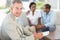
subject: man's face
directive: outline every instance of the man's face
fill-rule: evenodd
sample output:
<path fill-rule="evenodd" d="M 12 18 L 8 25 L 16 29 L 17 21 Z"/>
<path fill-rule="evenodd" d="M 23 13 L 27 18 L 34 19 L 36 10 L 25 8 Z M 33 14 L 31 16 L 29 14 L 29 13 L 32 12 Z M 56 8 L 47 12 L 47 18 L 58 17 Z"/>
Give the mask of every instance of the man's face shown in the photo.
<path fill-rule="evenodd" d="M 45 13 L 46 11 L 46 13 L 50 11 L 50 9 L 47 9 L 44 5 L 43 9 Z"/>
<path fill-rule="evenodd" d="M 22 11 L 22 3 L 16 3 L 18 2 L 14 3 L 11 9 L 12 14 L 17 17 L 21 15 Z"/>

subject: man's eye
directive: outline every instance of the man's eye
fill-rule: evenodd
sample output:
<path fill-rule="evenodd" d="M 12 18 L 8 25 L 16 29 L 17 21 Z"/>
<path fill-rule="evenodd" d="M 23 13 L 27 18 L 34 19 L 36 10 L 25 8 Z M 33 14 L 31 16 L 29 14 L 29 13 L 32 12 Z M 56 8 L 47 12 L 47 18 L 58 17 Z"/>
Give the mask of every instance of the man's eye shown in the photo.
<path fill-rule="evenodd" d="M 19 8 L 22 9 L 24 8 Z"/>

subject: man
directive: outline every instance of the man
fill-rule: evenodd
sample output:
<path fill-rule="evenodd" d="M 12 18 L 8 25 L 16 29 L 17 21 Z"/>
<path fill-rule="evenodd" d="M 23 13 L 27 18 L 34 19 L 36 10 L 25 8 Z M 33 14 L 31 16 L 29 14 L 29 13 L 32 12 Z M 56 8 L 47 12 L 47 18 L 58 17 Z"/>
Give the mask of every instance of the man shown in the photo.
<path fill-rule="evenodd" d="M 24 35 L 24 34 L 26 30 L 23 26 L 23 25 L 18 23 L 17 20 L 20 15 L 21 15 L 22 11 L 22 2 L 20 0 L 16 0 L 13 2 L 13 6 L 12 4 L 10 11 L 11 13 L 7 15 L 2 24 L 1 32 L 1 36 L 2 38 L 0 39 L 5 40 L 35 40 L 43 37 L 43 34 L 41 33 L 35 33 L 28 36 Z"/>
<path fill-rule="evenodd" d="M 45 4 L 43 8 L 43 11 L 41 11 L 41 16 L 42 22 L 40 26 L 40 29 L 42 29 L 42 31 L 48 31 L 52 32 L 55 31 L 56 28 L 55 23 L 56 17 L 56 13 L 51 10 L 51 5 L 47 4 Z M 37 26 L 37 28 L 38 28 L 38 27 Z"/>

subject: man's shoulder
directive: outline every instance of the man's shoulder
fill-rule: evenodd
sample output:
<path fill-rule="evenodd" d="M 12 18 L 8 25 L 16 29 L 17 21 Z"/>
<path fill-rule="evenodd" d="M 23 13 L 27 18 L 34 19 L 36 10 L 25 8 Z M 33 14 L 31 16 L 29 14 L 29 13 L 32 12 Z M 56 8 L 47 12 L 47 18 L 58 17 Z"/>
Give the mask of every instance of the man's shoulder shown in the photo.
<path fill-rule="evenodd" d="M 5 18 L 5 20 L 9 19 L 10 18 L 10 14 L 7 14 Z"/>
<path fill-rule="evenodd" d="M 4 17 L 3 22 L 7 22 L 6 23 L 10 20 L 10 14 L 7 14 L 5 18 Z"/>
<path fill-rule="evenodd" d="M 52 10 L 50 10 L 51 15 L 52 14 L 56 14 L 56 11 Z"/>
<path fill-rule="evenodd" d="M 56 12 L 54 10 L 50 10 L 50 12 Z"/>

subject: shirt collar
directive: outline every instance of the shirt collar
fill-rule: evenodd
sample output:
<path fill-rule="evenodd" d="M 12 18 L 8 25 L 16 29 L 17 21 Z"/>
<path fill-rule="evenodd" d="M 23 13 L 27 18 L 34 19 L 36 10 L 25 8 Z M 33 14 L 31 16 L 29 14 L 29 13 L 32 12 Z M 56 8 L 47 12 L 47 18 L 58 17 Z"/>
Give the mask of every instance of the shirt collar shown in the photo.
<path fill-rule="evenodd" d="M 15 20 L 19 18 L 19 17 L 14 16 L 10 11 L 10 14 L 14 21 Z"/>
<path fill-rule="evenodd" d="M 48 16 L 51 12 L 51 9 L 48 14 L 47 14 Z M 45 14 L 47 13 L 43 11 Z"/>
<path fill-rule="evenodd" d="M 31 9 L 30 12 L 32 13 Z M 35 9 L 34 14 L 36 11 Z"/>

